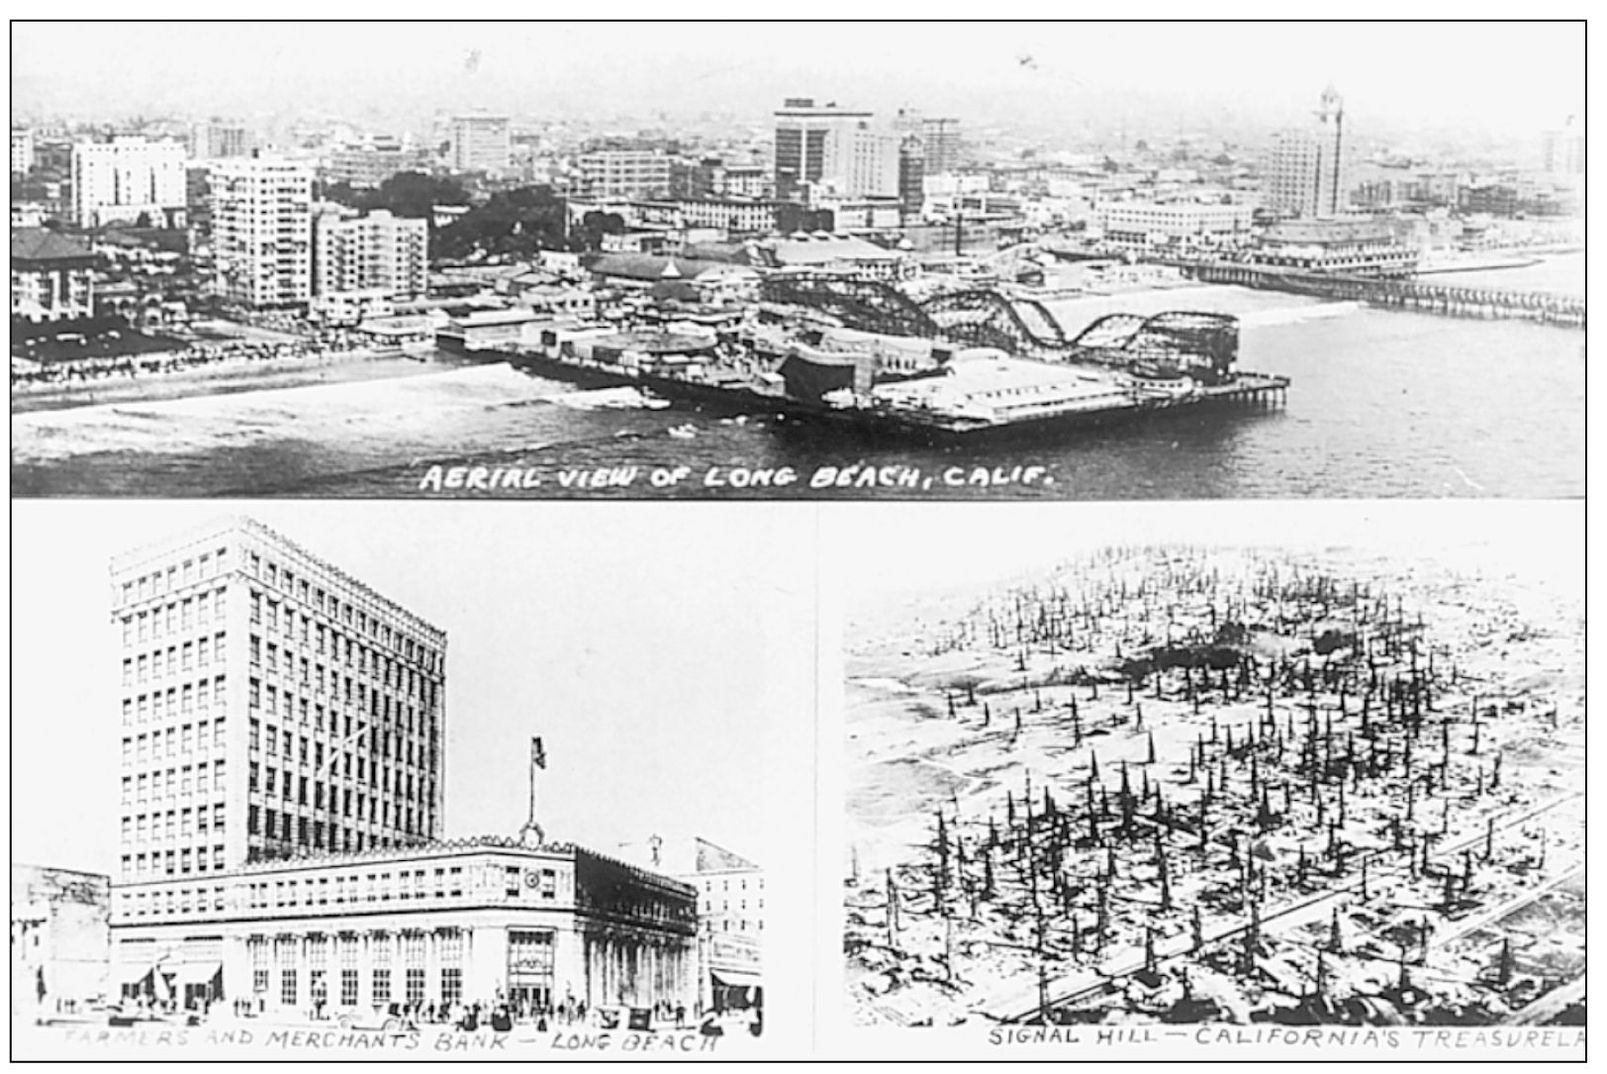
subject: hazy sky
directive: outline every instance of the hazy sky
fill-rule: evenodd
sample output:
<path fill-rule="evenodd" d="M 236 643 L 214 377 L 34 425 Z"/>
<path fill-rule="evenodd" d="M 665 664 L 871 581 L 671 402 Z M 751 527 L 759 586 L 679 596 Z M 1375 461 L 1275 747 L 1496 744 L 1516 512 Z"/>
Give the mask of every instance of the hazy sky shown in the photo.
<path fill-rule="evenodd" d="M 1113 123 L 1124 113 L 1158 123 L 1212 123 L 1229 116 L 1268 124 L 1292 121 L 1313 107 L 1326 82 L 1336 83 L 1358 123 L 1378 128 L 1453 128 L 1524 137 L 1584 111 L 1584 24 L 1016 23 L 501 23 L 367 24 L 305 23 L 13 23 L 13 110 L 77 114 L 330 112 L 378 123 L 402 117 L 413 123 L 436 110 L 479 106 L 539 117 L 682 114 L 714 109 L 763 120 L 786 94 L 883 109 L 906 105 L 978 119 L 1027 117 L 1082 126 Z"/>
<path fill-rule="evenodd" d="M 110 621 L 110 557 L 233 512 L 253 516 L 447 631 L 445 834 L 515 834 L 527 812 L 528 737 L 543 734 L 550 763 L 542 791 L 547 835 L 609 852 L 622 842 L 702 835 L 761 862 L 778 853 L 776 823 L 795 831 L 812 817 L 815 664 L 813 517 L 806 505 L 612 504 L 20 502 L 13 504 L 13 860 L 112 872 L 117 848 L 118 641 Z"/>
<path fill-rule="evenodd" d="M 1108 545 L 1167 544 L 1306 550 L 1345 548 L 1394 556 L 1404 565 L 1430 559 L 1498 575 L 1509 574 L 1569 591 L 1584 591 L 1584 505 L 1577 501 L 1524 502 L 1438 500 L 1434 501 L 1284 501 L 1045 504 L 1029 503 L 908 504 L 876 521 L 878 539 L 905 552 L 879 561 L 851 554 L 855 530 L 851 525 L 827 525 L 826 532 L 843 545 L 835 552 L 850 610 L 880 607 L 886 597 L 927 591 L 936 585 L 969 586 L 1019 578 Z"/>

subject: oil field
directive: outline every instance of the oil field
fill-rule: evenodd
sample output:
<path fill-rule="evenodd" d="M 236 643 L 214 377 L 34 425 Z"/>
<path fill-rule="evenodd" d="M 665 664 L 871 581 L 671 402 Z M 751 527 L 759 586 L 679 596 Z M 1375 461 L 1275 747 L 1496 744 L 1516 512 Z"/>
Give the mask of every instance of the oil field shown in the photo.
<path fill-rule="evenodd" d="M 1301 554 L 1232 548 L 1111 546 L 1011 583 L 884 609 L 874 625 L 851 624 L 845 654 L 848 782 L 845 945 L 847 1002 L 855 1025 L 1230 1023 L 1369 1025 L 1584 1024 L 1584 610 L 1573 594 L 1532 587 L 1509 571 L 1341 548 Z"/>

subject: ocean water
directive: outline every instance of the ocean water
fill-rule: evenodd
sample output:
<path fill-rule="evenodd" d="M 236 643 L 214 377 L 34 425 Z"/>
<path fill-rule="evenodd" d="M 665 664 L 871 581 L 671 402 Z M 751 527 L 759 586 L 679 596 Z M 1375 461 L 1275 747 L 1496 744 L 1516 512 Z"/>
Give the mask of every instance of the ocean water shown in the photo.
<path fill-rule="evenodd" d="M 1465 320 L 1224 287 L 1188 288 L 1051 304 L 1071 333 L 1105 312 L 1201 308 L 1241 317 L 1241 367 L 1293 379 L 1283 409 L 1178 413 L 1077 433 L 1053 443 L 945 450 L 859 441 L 767 414 L 718 415 L 621 391 L 587 392 L 497 365 L 421 367 L 415 376 L 14 415 L 12 480 L 14 495 L 175 496 L 773 497 L 1065 499 L 1575 497 L 1584 495 L 1585 333 L 1526 322 Z M 874 468 L 898 483 L 874 487 L 813 487 L 819 476 L 857 466 Z M 1539 287 L 1535 269 L 1478 274 L 1491 286 Z M 770 473 L 769 486 L 732 487 L 733 471 Z M 1547 269 L 1558 280 L 1573 270 Z"/>

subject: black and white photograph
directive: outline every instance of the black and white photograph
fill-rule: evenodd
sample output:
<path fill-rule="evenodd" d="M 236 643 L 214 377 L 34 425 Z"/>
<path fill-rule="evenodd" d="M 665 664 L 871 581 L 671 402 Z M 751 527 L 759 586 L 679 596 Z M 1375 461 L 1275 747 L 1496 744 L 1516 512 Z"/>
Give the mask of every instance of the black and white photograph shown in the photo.
<path fill-rule="evenodd" d="M 1000 549 L 995 515 L 922 509 L 888 529 L 891 540 L 926 534 L 925 548 L 894 570 L 850 569 L 845 640 L 844 1003 L 853 1026 L 935 1039 L 896 1044 L 927 1054 L 968 1047 L 1002 1057 L 1013 1043 L 1096 1059 L 1125 1044 L 1142 1056 L 1224 1057 L 1226 1045 L 1309 1045 L 1421 1056 L 1455 1040 L 1465 1056 L 1581 1057 L 1585 1011 L 1585 733 L 1581 513 L 1571 506 L 1531 506 L 1532 526 L 1503 533 L 1492 509 L 1426 514 L 1297 504 L 1256 511 L 1253 534 L 1224 512 L 1033 512 L 1037 532 Z"/>
<path fill-rule="evenodd" d="M 71 9 L 10 21 L 10 1057 L 54 1061 L 1582 1061 L 1586 1034 L 1587 19 L 1259 18 L 1266 10 L 1056 20 L 1043 4 L 967 13 L 824 9 L 801 18 L 702 4 L 670 17 L 635 5 L 552 19 L 500 5 L 420 19 L 294 5 L 261 18 Z"/>
<path fill-rule="evenodd" d="M 17 621 L 31 624 L 15 648 L 13 749 L 12 1015 L 14 1055 L 86 1058 L 591 1058 L 763 1056 L 772 1040 L 767 952 L 776 922 L 806 928 L 807 817 L 775 821 L 811 783 L 812 768 L 788 763 L 812 749 L 813 665 L 812 570 L 782 519 L 745 510 L 741 531 L 720 505 L 692 514 L 654 507 L 654 539 L 575 526 L 574 504 L 510 510 L 504 505 L 249 506 L 222 516 L 213 504 L 39 505 L 22 512 L 14 552 L 31 565 L 14 592 Z M 797 1009 L 776 1016 L 789 1049 L 807 1027 Z M 762 550 L 737 547 L 763 532 Z"/>
<path fill-rule="evenodd" d="M 12 487 L 15 495 L 469 498 L 1159 499 L 1580 497 L 1584 491 L 1585 32 L 1581 22 L 617 22 L 279 22 L 20 22 L 12 25 Z"/>

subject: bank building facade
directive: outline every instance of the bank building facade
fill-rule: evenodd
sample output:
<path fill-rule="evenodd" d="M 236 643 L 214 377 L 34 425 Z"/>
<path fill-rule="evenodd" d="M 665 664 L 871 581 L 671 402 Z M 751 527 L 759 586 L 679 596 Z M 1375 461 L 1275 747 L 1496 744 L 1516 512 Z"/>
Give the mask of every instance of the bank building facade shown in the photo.
<path fill-rule="evenodd" d="M 112 564 L 113 619 L 122 636 L 120 858 L 111 905 L 112 992 L 180 1009 L 235 1002 L 257 1011 L 338 1015 L 399 1006 L 505 1002 L 526 1013 L 580 1003 L 595 1006 L 694 1005 L 697 998 L 697 891 L 691 885 L 571 844 L 548 841 L 537 820 L 544 750 L 532 741 L 529 818 L 518 836 L 442 841 L 445 633 L 254 520 L 232 519 L 120 558 Z"/>

